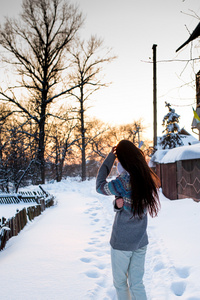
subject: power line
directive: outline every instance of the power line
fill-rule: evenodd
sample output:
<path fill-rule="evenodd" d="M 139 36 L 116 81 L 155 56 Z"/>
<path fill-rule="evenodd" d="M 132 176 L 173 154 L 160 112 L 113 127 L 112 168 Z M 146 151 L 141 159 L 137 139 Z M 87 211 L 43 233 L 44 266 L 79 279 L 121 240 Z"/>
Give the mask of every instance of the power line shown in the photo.
<path fill-rule="evenodd" d="M 180 105 L 174 104 L 170 104 L 173 106 L 178 107 L 182 107 L 191 106 L 196 104 L 196 101 L 191 104 Z"/>
<path fill-rule="evenodd" d="M 187 62 L 199 60 L 200 62 L 200 58 L 198 57 L 199 58 L 184 59 L 171 59 L 161 60 L 157 61 L 157 63 L 161 63 L 172 62 Z M 154 64 L 153 63 L 153 61 L 148 61 L 141 60 L 141 62 Z"/>

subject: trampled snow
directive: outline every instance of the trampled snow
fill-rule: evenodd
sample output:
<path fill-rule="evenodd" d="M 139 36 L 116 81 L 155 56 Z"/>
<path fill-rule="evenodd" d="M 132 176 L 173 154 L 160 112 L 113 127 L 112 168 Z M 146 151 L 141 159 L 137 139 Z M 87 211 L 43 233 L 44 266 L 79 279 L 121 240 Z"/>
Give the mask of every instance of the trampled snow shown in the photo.
<path fill-rule="evenodd" d="M 83 182 L 69 179 L 59 183 L 47 184 L 43 187 L 56 197 L 56 206 L 47 209 L 33 221 L 28 223 L 18 236 L 12 238 L 8 241 L 5 249 L 0 252 L 0 299 L 9 300 L 106 300 L 112 299 L 116 300 L 116 295 L 113 287 L 110 260 L 110 251 L 109 240 L 114 214 L 112 203 L 113 197 L 96 194 L 94 179 Z M 144 279 L 148 300 L 173 300 L 177 299 L 188 300 L 200 300 L 200 286 L 199 282 L 200 274 L 200 203 L 195 202 L 191 199 L 186 199 L 170 201 L 160 192 L 161 203 L 162 207 L 158 217 L 154 218 L 149 217 L 148 228 L 149 242 L 146 260 L 146 270 Z M 13 215 L 13 205 L 0 205 L 0 213 L 2 217 L 6 208 L 8 214 L 9 206 Z"/>

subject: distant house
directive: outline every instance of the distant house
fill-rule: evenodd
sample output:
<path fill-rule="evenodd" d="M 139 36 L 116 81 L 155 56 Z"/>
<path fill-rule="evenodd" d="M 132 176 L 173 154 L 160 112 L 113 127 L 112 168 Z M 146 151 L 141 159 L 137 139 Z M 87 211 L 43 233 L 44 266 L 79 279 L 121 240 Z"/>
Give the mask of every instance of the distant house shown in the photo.
<path fill-rule="evenodd" d="M 193 139 L 188 139 L 184 138 L 184 140 L 187 145 L 171 149 L 157 150 L 152 157 L 150 161 L 150 166 L 156 173 L 160 177 L 163 194 L 168 198 L 172 200 L 186 198 L 192 198 L 196 201 L 200 201 L 200 142 L 198 141 L 192 144 Z"/>

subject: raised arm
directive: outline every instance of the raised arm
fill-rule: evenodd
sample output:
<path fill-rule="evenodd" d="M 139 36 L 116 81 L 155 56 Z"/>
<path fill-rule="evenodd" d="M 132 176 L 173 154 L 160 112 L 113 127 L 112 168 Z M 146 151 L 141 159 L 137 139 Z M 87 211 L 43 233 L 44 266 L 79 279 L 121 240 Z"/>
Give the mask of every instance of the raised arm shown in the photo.
<path fill-rule="evenodd" d="M 112 152 L 111 151 L 104 161 L 101 166 L 98 172 L 96 182 L 96 188 L 97 192 L 106 195 L 111 195 L 112 193 L 107 187 L 108 183 L 106 180 L 108 176 L 109 175 L 115 160 L 115 154 Z"/>

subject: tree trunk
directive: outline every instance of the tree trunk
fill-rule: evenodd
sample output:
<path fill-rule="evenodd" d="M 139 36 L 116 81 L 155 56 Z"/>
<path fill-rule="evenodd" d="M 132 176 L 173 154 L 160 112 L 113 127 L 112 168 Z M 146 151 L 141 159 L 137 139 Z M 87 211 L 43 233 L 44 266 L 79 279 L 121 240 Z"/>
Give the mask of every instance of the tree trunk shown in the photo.
<path fill-rule="evenodd" d="M 80 104 L 81 108 L 80 112 L 81 116 L 81 141 L 82 145 L 81 149 L 82 159 L 82 181 L 85 181 L 86 179 L 86 166 L 85 149 L 86 145 L 85 144 L 85 131 L 84 118 L 84 114 L 83 101 L 84 103 L 83 94 L 83 86 L 81 86 L 80 89 L 81 93 Z"/>
<path fill-rule="evenodd" d="M 41 108 L 41 113 L 39 127 L 39 144 L 38 155 L 38 159 L 40 166 L 40 173 L 41 179 L 40 177 L 41 184 L 44 184 L 45 182 L 45 160 L 44 156 L 45 142 L 45 131 L 46 113 L 46 106 L 43 104 Z"/>

